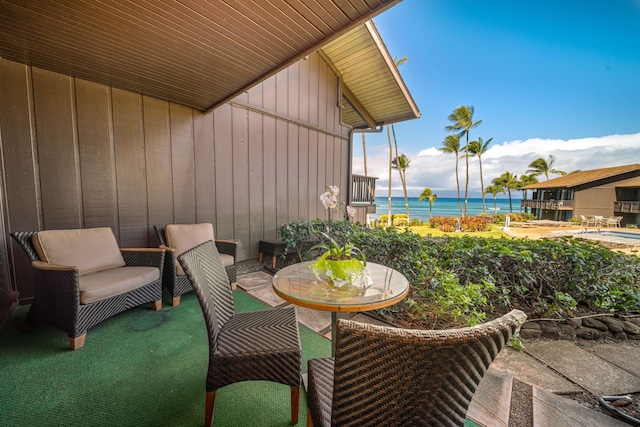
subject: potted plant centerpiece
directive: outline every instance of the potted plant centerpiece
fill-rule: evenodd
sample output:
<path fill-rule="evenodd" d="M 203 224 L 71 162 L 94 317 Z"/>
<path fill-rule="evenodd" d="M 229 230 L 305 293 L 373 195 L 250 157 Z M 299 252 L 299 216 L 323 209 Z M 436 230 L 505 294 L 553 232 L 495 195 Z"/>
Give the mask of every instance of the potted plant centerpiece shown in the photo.
<path fill-rule="evenodd" d="M 335 239 L 326 234 L 327 233 L 320 233 L 328 241 L 316 245 L 311 249 L 324 249 L 325 251 L 315 262 L 310 265 L 310 269 L 315 276 L 329 285 L 338 288 L 349 285 L 364 290 L 370 285 L 370 280 L 366 270 L 366 258 L 363 252 L 351 243 L 347 242 L 342 245 L 338 244 Z"/>
<path fill-rule="evenodd" d="M 309 250 L 322 249 L 326 250 L 317 260 L 310 265 L 311 272 L 320 280 L 333 288 L 354 288 L 358 293 L 365 290 L 372 284 L 366 269 L 366 259 L 364 253 L 351 243 L 345 241 L 344 245 L 341 245 L 327 233 L 317 232 L 324 237 L 324 241 L 314 246 Z M 321 202 L 328 211 L 338 213 L 345 204 L 338 201 L 339 190 L 337 186 L 330 185 L 326 187 L 327 191 L 320 195 Z M 343 217 L 346 222 L 355 216 L 355 209 L 350 206 L 345 206 Z"/>

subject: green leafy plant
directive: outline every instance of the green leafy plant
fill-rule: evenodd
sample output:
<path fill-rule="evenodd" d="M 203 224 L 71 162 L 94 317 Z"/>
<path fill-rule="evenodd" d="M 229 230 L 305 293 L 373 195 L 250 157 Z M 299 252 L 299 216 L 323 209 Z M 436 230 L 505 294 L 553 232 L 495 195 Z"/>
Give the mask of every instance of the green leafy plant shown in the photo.
<path fill-rule="evenodd" d="M 346 260 L 354 258 L 361 261 L 366 267 L 366 258 L 363 252 L 353 244 L 345 241 L 341 246 L 335 239 L 323 232 L 318 233 L 325 238 L 327 242 L 323 242 L 315 245 L 309 250 L 322 249 L 326 251 L 321 258 L 324 259 L 337 261 L 338 260 Z"/>
<path fill-rule="evenodd" d="M 365 274 L 366 258 L 363 252 L 353 244 L 345 241 L 342 245 L 326 233 L 320 232 L 319 234 L 327 241 L 315 245 L 311 250 L 320 249 L 325 251 L 310 267 L 312 272 L 319 278 L 325 280 L 331 285 L 340 287 L 347 284 L 360 283 L 362 287 L 367 285 L 369 281 L 356 281 Z"/>
<path fill-rule="evenodd" d="M 511 337 L 507 345 L 515 350 L 520 351 L 522 351 L 524 348 L 519 332 L 515 332 Z"/>
<path fill-rule="evenodd" d="M 486 314 L 484 311 L 488 301 L 487 296 L 488 293 L 495 291 L 496 287 L 492 284 L 484 281 L 480 284 L 468 283 L 465 285 L 461 285 L 456 277 L 450 274 L 443 274 L 439 281 L 439 286 L 435 288 L 432 297 L 434 312 L 440 316 L 446 316 L 451 317 L 454 322 L 464 318 L 467 327 L 486 321 Z"/>

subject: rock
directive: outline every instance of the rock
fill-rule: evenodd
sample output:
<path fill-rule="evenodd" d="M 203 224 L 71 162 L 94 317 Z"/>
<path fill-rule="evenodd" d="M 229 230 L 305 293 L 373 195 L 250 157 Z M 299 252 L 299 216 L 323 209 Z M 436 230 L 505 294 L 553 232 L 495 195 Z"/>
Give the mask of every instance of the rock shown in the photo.
<path fill-rule="evenodd" d="M 557 325 L 545 324 L 544 323 L 541 327 L 542 336 L 543 338 L 552 339 L 559 339 L 560 337 L 560 331 Z"/>
<path fill-rule="evenodd" d="M 628 338 L 626 333 L 622 332 L 617 332 L 613 333 L 614 338 L 622 340 L 626 340 Z"/>
<path fill-rule="evenodd" d="M 608 326 L 599 320 L 594 318 L 585 318 L 583 319 L 582 320 L 582 326 L 586 327 L 591 328 L 597 329 L 604 332 L 608 330 Z"/>
<path fill-rule="evenodd" d="M 636 335 L 640 335 L 640 326 L 639 326 L 634 323 L 627 321 L 622 321 L 624 333 L 625 331 L 627 334 Z"/>
<path fill-rule="evenodd" d="M 608 328 L 608 330 L 615 334 L 616 333 L 624 332 L 623 331 L 623 325 L 622 321 L 613 317 L 604 317 L 600 319 Z"/>
<path fill-rule="evenodd" d="M 569 319 L 566 319 L 566 323 L 574 328 L 577 328 L 582 326 L 582 319 L 571 318 L 567 318 Z"/>
<path fill-rule="evenodd" d="M 541 338 L 542 336 L 542 331 L 539 329 L 521 329 L 520 331 L 520 335 L 522 339 L 530 339 Z"/>
<path fill-rule="evenodd" d="M 567 340 L 574 340 L 576 337 L 576 328 L 567 324 L 562 324 L 558 326 L 559 337 L 560 339 Z"/>
<path fill-rule="evenodd" d="M 629 318 L 625 319 L 625 320 L 630 322 L 638 326 L 640 326 L 640 318 L 638 317 L 634 317 L 636 318 Z"/>
<path fill-rule="evenodd" d="M 521 326 L 521 330 L 527 329 L 536 330 L 540 330 L 540 326 L 538 322 L 528 321 Z"/>
<path fill-rule="evenodd" d="M 588 340 L 595 340 L 600 338 L 602 333 L 598 330 L 593 328 L 584 327 L 580 327 L 575 330 L 576 331 L 576 335 L 580 338 Z"/>

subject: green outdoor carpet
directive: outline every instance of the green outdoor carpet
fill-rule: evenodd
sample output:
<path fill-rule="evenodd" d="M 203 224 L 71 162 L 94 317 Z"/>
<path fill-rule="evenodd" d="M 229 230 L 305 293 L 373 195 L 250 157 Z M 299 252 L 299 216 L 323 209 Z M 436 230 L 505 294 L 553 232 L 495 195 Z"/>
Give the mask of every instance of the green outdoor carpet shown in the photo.
<path fill-rule="evenodd" d="M 19 308 L 0 336 L 0 426 L 203 426 L 204 420 L 205 385 L 208 357 L 206 330 L 200 309 L 194 294 L 190 293 L 183 296 L 179 307 L 164 306 L 161 312 L 154 312 L 144 305 L 116 316 L 89 330 L 85 346 L 77 351 L 68 350 L 66 333 L 44 324 L 28 335 L 19 332 L 29 306 Z M 260 381 L 232 384 L 219 390 L 216 397 L 213 426 L 238 427 L 290 426 L 290 387 L 273 383 Z M 300 324 L 304 372 L 308 358 L 329 356 L 331 342 Z M 268 307 L 237 289 L 234 294 L 237 312 L 260 310 Z M 301 388 L 298 426 L 306 425 L 306 393 Z M 464 427 L 477 427 L 475 423 L 467 420 Z"/>
<path fill-rule="evenodd" d="M 143 306 L 127 311 L 89 330 L 85 346 L 77 351 L 68 350 L 66 333 L 44 324 L 29 334 L 21 334 L 20 329 L 28 307 L 20 307 L 0 335 L 0 426 L 202 426 L 204 422 L 205 382 L 208 359 L 206 330 L 201 311 L 194 294 L 190 293 L 183 296 L 179 307 L 164 306 L 160 313 Z M 234 384 L 221 389 L 217 392 L 213 426 L 290 426 L 290 387 L 274 383 L 260 381 Z M 330 355 L 330 342 L 301 325 L 301 337 L 304 356 L 303 370 L 309 357 L 324 357 Z M 264 305 L 241 291 L 235 291 L 236 311 L 265 310 Z M 300 425 L 306 425 L 306 394 L 302 390 L 300 398 Z"/>

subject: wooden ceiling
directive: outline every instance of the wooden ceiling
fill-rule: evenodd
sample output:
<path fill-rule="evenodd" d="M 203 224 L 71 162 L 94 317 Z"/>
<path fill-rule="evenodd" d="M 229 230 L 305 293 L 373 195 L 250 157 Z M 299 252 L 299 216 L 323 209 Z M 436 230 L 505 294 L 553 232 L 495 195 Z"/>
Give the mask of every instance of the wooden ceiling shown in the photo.
<path fill-rule="evenodd" d="M 220 105 L 291 64 L 399 2 L 394 0 L 184 0 L 179 2 L 166 0 L 0 0 L 0 57 L 9 60 L 173 102 L 205 111 Z"/>

